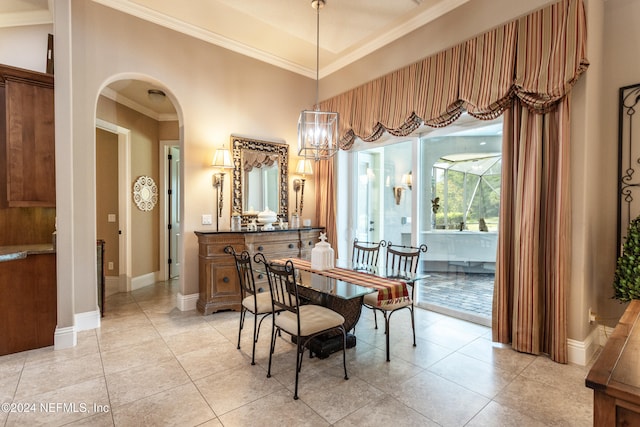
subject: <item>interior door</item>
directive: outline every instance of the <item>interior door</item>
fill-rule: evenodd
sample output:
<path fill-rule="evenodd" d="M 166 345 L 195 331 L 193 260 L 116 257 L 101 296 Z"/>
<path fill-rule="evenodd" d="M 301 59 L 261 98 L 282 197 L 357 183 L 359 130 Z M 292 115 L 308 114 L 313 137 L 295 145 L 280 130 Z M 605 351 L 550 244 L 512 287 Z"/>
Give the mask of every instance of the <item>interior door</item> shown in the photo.
<path fill-rule="evenodd" d="M 179 255 L 182 248 L 181 224 L 180 211 L 180 201 L 181 197 L 180 188 L 180 170 L 181 166 L 180 153 L 180 148 L 177 146 L 172 146 L 169 150 L 168 162 L 169 180 L 168 196 L 169 200 L 169 240 L 168 244 L 169 254 L 169 278 L 177 278 L 180 274 L 181 265 Z"/>
<path fill-rule="evenodd" d="M 380 238 L 382 224 L 380 222 L 380 191 L 379 154 L 374 152 L 359 152 L 357 158 L 357 172 L 358 170 L 357 185 L 356 216 L 356 236 L 360 241 L 377 242 Z"/>

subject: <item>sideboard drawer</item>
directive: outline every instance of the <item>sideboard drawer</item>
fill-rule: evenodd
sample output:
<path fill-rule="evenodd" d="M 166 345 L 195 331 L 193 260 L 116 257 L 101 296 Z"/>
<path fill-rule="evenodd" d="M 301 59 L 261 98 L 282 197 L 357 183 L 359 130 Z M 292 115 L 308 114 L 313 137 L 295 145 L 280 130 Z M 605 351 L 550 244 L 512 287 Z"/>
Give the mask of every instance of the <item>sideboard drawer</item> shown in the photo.
<path fill-rule="evenodd" d="M 296 242 L 267 242 L 265 243 L 261 242 L 248 245 L 248 251 L 251 253 L 262 253 L 269 258 L 270 257 L 278 256 L 287 257 L 297 257 L 299 253 L 299 242 L 295 241 Z"/>

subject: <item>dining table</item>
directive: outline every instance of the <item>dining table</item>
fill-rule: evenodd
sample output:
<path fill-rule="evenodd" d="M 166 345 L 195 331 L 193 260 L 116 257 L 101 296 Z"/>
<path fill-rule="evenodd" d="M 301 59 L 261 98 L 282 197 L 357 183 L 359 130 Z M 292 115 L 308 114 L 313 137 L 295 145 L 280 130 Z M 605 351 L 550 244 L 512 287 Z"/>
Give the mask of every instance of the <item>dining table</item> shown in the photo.
<path fill-rule="evenodd" d="M 347 333 L 347 349 L 356 346 L 356 337 L 353 330 L 360 317 L 364 295 L 378 291 L 378 305 L 391 304 L 411 299 L 408 286 L 425 277 L 424 275 L 388 270 L 383 267 L 373 267 L 361 265 L 353 265 L 348 262 L 339 262 L 336 267 L 323 270 L 312 269 L 310 261 L 299 258 L 283 258 L 270 261 L 281 265 L 290 260 L 296 269 L 296 280 L 299 296 L 311 303 L 322 305 L 339 313 L 345 318 L 345 329 Z M 316 357 L 325 358 L 334 352 L 342 350 L 342 335 L 338 333 L 329 333 L 310 340 L 309 345 L 310 350 Z"/>

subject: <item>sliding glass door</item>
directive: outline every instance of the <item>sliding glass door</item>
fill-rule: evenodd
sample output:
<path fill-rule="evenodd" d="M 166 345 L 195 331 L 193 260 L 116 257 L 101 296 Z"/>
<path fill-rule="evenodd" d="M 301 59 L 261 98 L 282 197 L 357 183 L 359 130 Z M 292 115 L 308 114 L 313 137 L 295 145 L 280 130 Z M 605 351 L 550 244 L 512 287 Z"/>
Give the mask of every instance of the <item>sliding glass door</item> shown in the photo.
<path fill-rule="evenodd" d="M 490 321 L 499 217 L 502 120 L 483 122 L 464 115 L 456 124 L 440 129 L 430 130 L 421 137 L 397 139 L 380 144 L 362 144 L 351 153 L 352 189 L 350 200 L 352 239 L 373 242 L 384 240 L 407 246 L 427 245 L 428 251 L 422 256 L 421 271 L 429 276 L 418 288 L 416 304 L 426 308 L 488 325 Z"/>

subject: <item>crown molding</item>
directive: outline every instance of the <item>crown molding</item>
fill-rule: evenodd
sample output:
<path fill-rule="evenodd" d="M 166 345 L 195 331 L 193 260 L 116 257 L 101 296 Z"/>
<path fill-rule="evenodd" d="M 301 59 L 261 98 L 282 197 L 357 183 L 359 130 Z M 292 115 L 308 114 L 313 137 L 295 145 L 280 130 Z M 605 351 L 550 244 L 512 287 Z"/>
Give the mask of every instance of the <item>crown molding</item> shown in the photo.
<path fill-rule="evenodd" d="M 41 25 L 49 25 L 53 24 L 53 18 L 50 10 L 38 10 L 36 11 L 10 13 L 0 14 L 0 28 L 4 28 L 24 26 Z"/>

